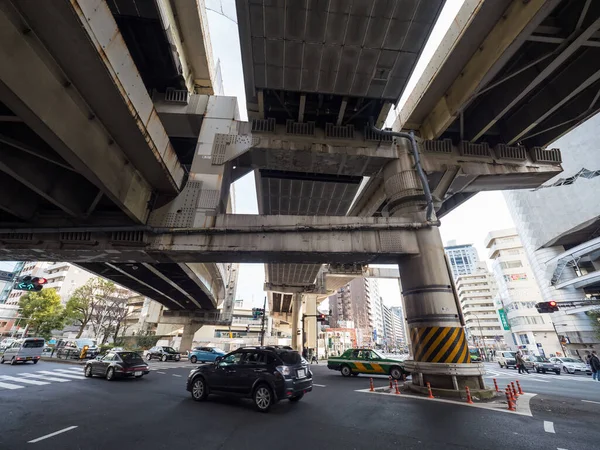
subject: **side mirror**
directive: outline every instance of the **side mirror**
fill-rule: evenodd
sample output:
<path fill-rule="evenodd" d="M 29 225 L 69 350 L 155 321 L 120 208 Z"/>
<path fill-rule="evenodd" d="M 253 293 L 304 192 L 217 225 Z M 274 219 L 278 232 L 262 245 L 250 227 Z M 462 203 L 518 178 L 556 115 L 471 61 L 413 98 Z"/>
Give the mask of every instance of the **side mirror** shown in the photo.
<path fill-rule="evenodd" d="M 224 359 L 223 358 L 223 357 L 220 356 L 215 359 L 215 364 L 217 364 Z"/>
<path fill-rule="evenodd" d="M 101 355 L 97 355 L 95 359 L 98 360 L 102 360 L 103 357 Z"/>

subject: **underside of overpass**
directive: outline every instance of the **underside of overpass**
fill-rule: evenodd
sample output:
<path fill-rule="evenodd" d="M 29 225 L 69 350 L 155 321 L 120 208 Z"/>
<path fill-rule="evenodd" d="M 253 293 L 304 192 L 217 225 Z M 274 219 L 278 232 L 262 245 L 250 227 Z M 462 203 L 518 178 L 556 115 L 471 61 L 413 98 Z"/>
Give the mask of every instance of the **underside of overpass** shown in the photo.
<path fill-rule="evenodd" d="M 79 230 L 107 227 L 127 228 L 144 225 L 153 211 L 176 197 L 185 184 L 201 125 L 201 115 L 169 115 L 168 103 L 181 109 L 181 92 L 212 93 L 213 67 L 208 34 L 202 26 L 204 13 L 196 3 L 159 1 L 113 0 L 99 3 L 59 1 L 49 4 L 26 0 L 17 2 L 3 2 L 0 6 L 0 58 L 3 62 L 0 72 L 0 227 L 14 229 L 33 227 Z M 225 273 L 214 264 L 194 265 L 167 261 L 145 266 L 114 261 L 109 264 L 92 262 L 80 264 L 85 268 L 156 300 L 173 309 L 214 309 L 223 298 Z M 86 242 L 85 234 L 78 237 L 63 232 L 63 243 Z M 152 106 L 154 98 L 163 106 L 161 113 Z M 176 22 L 177 14 L 185 17 Z"/>

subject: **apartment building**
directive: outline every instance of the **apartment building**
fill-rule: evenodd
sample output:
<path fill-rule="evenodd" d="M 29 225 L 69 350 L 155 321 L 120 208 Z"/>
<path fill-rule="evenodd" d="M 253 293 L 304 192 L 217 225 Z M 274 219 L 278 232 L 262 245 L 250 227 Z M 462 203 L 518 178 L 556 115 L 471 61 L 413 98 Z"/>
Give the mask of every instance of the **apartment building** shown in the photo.
<path fill-rule="evenodd" d="M 513 350 L 520 350 L 527 354 L 543 355 L 562 354 L 562 349 L 549 314 L 539 314 L 535 307 L 536 303 L 543 301 L 539 286 L 520 239 L 515 228 L 493 231 L 488 234 L 485 240 L 485 245 L 489 252 L 489 258 L 493 260 L 492 269 L 498 288 L 498 292 L 494 300 L 495 306 L 499 316 L 506 315 L 509 330 L 505 331 L 505 343 Z"/>
<path fill-rule="evenodd" d="M 458 276 L 472 273 L 476 268 L 479 262 L 479 257 L 477 251 L 472 244 L 456 245 L 456 241 L 449 241 L 444 249 L 449 261 L 453 275 L 454 280 L 456 280 Z"/>

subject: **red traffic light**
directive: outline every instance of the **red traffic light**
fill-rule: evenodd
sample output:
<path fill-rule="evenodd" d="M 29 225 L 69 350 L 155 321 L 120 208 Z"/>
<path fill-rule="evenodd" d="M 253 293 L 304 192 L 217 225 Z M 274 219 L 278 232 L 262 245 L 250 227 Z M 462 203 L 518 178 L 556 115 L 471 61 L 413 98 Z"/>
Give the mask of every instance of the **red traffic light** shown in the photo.
<path fill-rule="evenodd" d="M 40 277 L 35 279 L 34 278 L 34 282 L 36 282 L 38 284 L 45 284 L 47 283 L 47 279 L 42 277 Z"/>
<path fill-rule="evenodd" d="M 549 304 L 552 308 L 553 307 L 557 306 L 557 302 L 555 301 L 550 301 Z"/>

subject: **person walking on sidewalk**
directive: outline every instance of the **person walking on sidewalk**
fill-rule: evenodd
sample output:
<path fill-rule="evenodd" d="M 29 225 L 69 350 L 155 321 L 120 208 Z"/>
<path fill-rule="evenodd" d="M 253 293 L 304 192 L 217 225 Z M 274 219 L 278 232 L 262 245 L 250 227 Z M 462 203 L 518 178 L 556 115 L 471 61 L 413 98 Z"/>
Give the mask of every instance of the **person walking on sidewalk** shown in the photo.
<path fill-rule="evenodd" d="M 518 373 L 522 375 L 525 371 L 528 375 L 529 373 L 529 372 L 525 365 L 525 361 L 521 353 L 522 352 L 517 352 L 516 357 L 516 362 L 518 366 Z"/>
<path fill-rule="evenodd" d="M 598 356 L 596 351 L 594 350 L 590 356 L 589 361 L 590 367 L 591 365 L 592 375 L 592 379 L 598 381 L 600 381 L 600 359 Z"/>

